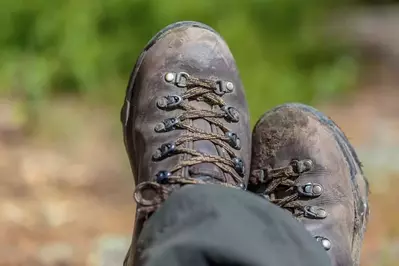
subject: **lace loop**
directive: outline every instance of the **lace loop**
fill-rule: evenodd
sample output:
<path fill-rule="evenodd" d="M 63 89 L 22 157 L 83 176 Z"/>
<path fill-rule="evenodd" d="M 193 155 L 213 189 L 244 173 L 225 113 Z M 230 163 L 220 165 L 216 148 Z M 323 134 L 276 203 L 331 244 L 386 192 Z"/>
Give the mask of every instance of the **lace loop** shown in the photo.
<path fill-rule="evenodd" d="M 241 148 L 241 143 L 239 138 L 237 134 L 229 131 L 230 132 L 226 132 L 226 134 L 225 134 L 228 139 L 229 145 L 234 148 L 238 150 L 242 149 Z"/>
<path fill-rule="evenodd" d="M 179 74 L 178 72 L 176 76 L 176 80 L 175 82 L 176 86 L 184 88 L 187 84 L 187 79 L 189 78 L 189 74 L 185 72 L 179 72 Z"/>
<path fill-rule="evenodd" d="M 327 217 L 327 212 L 322 208 L 314 206 L 306 206 L 303 208 L 304 212 L 303 215 L 308 218 L 319 219 L 323 219 Z"/>
<path fill-rule="evenodd" d="M 158 107 L 163 109 L 172 108 L 177 106 L 180 105 L 183 100 L 183 99 L 181 96 L 177 95 L 171 95 L 160 98 L 157 102 L 157 105 Z"/>
<path fill-rule="evenodd" d="M 166 119 L 160 123 L 158 123 L 154 129 L 155 131 L 159 133 L 160 132 L 165 132 L 173 130 L 177 128 L 179 123 L 180 123 L 180 119 L 178 118 L 169 118 L 167 119 Z"/>
<path fill-rule="evenodd" d="M 221 108 L 225 113 L 225 118 L 231 122 L 235 122 L 233 123 L 239 122 L 239 114 L 237 110 L 233 107 L 229 106 L 224 106 Z"/>

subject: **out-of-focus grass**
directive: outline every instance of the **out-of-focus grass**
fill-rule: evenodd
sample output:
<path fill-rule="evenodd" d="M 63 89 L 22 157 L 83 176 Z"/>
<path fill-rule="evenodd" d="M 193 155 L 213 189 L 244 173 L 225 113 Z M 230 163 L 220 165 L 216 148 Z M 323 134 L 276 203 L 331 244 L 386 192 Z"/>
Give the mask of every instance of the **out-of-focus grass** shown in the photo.
<path fill-rule="evenodd" d="M 36 0 L 26 1 L 5 0 L 0 2 L 0 92 L 7 93 L 11 90 L 25 95 L 28 104 L 35 105 L 57 93 L 75 93 L 92 101 L 104 101 L 111 105 L 120 104 L 129 74 L 136 58 L 148 40 L 159 30 L 168 24 L 180 20 L 197 20 L 208 24 L 221 32 L 230 46 L 237 60 L 246 89 L 254 120 L 266 109 L 276 104 L 288 101 L 299 101 L 307 103 L 328 97 L 332 94 L 350 88 L 356 75 L 357 65 L 353 52 L 336 40 L 326 39 L 323 33 L 322 25 L 331 11 L 341 6 L 345 1 L 317 0 L 302 1 L 290 0 L 247 1 L 233 0 L 205 0 L 197 1 L 163 0 L 142 0 L 130 1 L 114 0 L 58 1 Z"/>

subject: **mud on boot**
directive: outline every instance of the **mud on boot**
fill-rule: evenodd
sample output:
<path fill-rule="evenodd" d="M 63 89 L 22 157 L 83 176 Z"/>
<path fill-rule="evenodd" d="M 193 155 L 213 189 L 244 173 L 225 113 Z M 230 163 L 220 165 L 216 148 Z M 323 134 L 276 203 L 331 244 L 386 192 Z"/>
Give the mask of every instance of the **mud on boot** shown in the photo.
<path fill-rule="evenodd" d="M 328 253 L 334 266 L 358 265 L 361 245 L 369 211 L 368 202 L 368 185 L 362 171 L 360 162 L 353 148 L 343 133 L 332 120 L 312 107 L 300 104 L 286 104 L 277 107 L 265 113 L 257 123 L 253 132 L 251 174 L 248 189 L 264 197 L 279 206 L 291 212 L 293 216 L 302 222 L 307 229 Z"/>
<path fill-rule="evenodd" d="M 125 146 L 129 157 L 136 186 L 134 196 L 137 203 L 136 221 L 132 245 L 126 258 L 125 265 L 141 265 L 140 250 L 144 248 L 137 240 L 143 225 L 148 218 L 173 191 L 185 185 L 216 184 L 241 189 L 246 189 L 249 175 L 251 140 L 248 109 L 242 84 L 235 61 L 227 45 L 220 35 L 206 25 L 196 22 L 179 22 L 168 26 L 159 32 L 147 45 L 137 61 L 130 78 L 123 107 L 121 111 L 121 120 L 123 125 Z"/>

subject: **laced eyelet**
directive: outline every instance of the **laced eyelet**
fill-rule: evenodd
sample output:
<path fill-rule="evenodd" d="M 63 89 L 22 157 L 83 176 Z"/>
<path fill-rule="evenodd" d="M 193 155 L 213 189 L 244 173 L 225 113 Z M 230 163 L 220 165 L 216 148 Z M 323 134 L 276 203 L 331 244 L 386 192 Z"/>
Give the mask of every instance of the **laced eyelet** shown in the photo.
<path fill-rule="evenodd" d="M 319 236 L 315 236 L 316 241 L 319 242 L 326 251 L 330 250 L 332 245 L 331 244 L 330 240 L 324 237 Z"/>
<path fill-rule="evenodd" d="M 307 172 L 313 169 L 313 161 L 309 159 L 304 160 L 296 161 L 296 165 L 297 171 L 300 175 L 301 174 L 305 172 Z"/>
<path fill-rule="evenodd" d="M 234 84 L 232 82 L 228 81 L 219 80 L 218 82 L 217 80 L 217 86 L 214 90 L 215 93 L 220 96 L 225 94 L 226 93 L 232 92 L 234 88 Z"/>
<path fill-rule="evenodd" d="M 174 107 L 179 105 L 183 100 L 183 99 L 181 96 L 177 95 L 168 95 L 170 96 L 165 96 L 157 100 L 157 106 L 162 109 Z"/>
<path fill-rule="evenodd" d="M 232 160 L 234 164 L 234 168 L 239 175 L 242 176 L 243 176 L 245 172 L 245 168 L 243 160 L 239 158 L 236 157 L 232 159 Z"/>
<path fill-rule="evenodd" d="M 170 176 L 171 176 L 171 173 L 167 171 L 161 171 L 156 174 L 156 182 L 160 184 L 167 184 Z"/>
<path fill-rule="evenodd" d="M 242 149 L 241 148 L 241 142 L 237 134 L 232 132 L 226 132 L 225 136 L 229 138 L 229 145 L 234 148 L 238 150 Z"/>
<path fill-rule="evenodd" d="M 312 160 L 308 159 L 304 159 L 306 160 L 293 160 L 291 163 L 292 166 L 294 171 L 299 174 L 309 171 L 313 168 L 313 164 Z"/>
<path fill-rule="evenodd" d="M 187 79 L 191 76 L 188 73 L 184 72 L 179 72 L 178 74 L 177 72 L 175 83 L 177 87 L 179 87 L 183 88 L 187 86 Z"/>
<path fill-rule="evenodd" d="M 328 214 L 327 213 L 324 209 L 319 207 L 313 206 L 305 206 L 304 209 L 304 216 L 308 218 L 315 219 L 322 219 L 326 218 Z"/>
<path fill-rule="evenodd" d="M 165 143 L 167 144 L 162 144 L 160 148 L 158 148 L 156 152 L 153 156 L 153 159 L 156 160 L 160 160 L 168 156 L 172 153 L 173 153 L 176 147 L 174 143 Z"/>
<path fill-rule="evenodd" d="M 166 73 L 164 77 L 165 81 L 169 83 L 173 83 L 178 87 L 182 87 L 180 88 L 186 87 L 187 83 L 187 79 L 188 79 L 190 75 L 189 74 L 185 72 L 181 72 L 177 73 L 169 72 L 170 73 Z"/>
<path fill-rule="evenodd" d="M 220 108 L 225 112 L 225 115 L 226 119 L 234 123 L 239 122 L 239 114 L 237 110 L 233 107 L 229 106 L 224 106 Z"/>
<path fill-rule="evenodd" d="M 312 197 L 318 197 L 322 194 L 323 190 L 323 188 L 320 184 L 314 183 L 308 183 L 300 187 L 299 185 L 297 188 L 298 192 L 301 196 Z"/>
<path fill-rule="evenodd" d="M 166 119 L 162 122 L 157 124 L 154 129 L 157 132 L 165 132 L 170 131 L 176 129 L 176 125 L 181 121 L 177 118 L 170 118 Z"/>

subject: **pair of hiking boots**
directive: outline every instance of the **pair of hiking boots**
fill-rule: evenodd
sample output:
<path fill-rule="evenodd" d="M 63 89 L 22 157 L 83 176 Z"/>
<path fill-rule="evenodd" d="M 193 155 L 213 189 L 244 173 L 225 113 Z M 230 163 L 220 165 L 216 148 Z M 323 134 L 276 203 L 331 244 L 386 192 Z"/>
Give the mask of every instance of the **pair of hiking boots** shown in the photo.
<path fill-rule="evenodd" d="M 187 184 L 218 184 L 252 192 L 291 212 L 307 229 L 329 254 L 333 265 L 358 265 L 360 249 L 368 217 L 368 186 L 355 151 L 341 130 L 327 117 L 311 107 L 300 104 L 284 104 L 265 113 L 257 123 L 251 136 L 248 107 L 235 61 L 227 45 L 220 35 L 211 28 L 198 22 L 177 22 L 163 29 L 149 42 L 137 61 L 129 82 L 121 115 L 125 144 L 132 168 L 136 185 L 134 197 L 137 202 L 137 209 L 134 240 L 138 236 L 145 221 L 173 191 Z M 130 251 L 131 255 L 135 253 L 134 242 Z"/>

